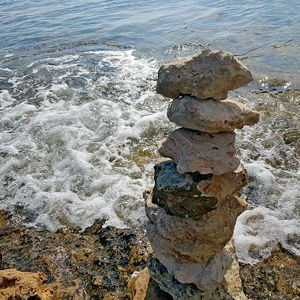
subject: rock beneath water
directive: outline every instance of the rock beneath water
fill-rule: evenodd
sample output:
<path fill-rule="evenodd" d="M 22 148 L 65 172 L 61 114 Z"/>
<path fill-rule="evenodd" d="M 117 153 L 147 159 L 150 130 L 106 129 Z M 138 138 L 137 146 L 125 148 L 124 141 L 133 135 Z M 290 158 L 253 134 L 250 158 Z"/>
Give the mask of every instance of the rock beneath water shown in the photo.
<path fill-rule="evenodd" d="M 251 110 L 241 103 L 235 100 L 230 100 L 228 99 L 220 101 L 210 99 L 206 100 L 200 100 L 194 97 L 188 96 L 183 96 L 185 97 L 175 99 L 169 107 L 167 113 L 169 120 L 180 126 L 187 128 L 209 133 L 226 132 L 232 132 L 236 128 L 240 129 L 247 125 L 255 125 L 259 120 L 259 116 L 258 112 Z"/>
<path fill-rule="evenodd" d="M 207 292 L 199 290 L 196 285 L 192 284 L 185 284 L 181 283 L 177 280 L 172 275 L 168 273 L 167 269 L 156 259 L 151 259 L 148 263 L 148 268 L 151 276 L 158 284 L 161 289 L 166 292 L 172 296 L 174 300 L 221 300 L 219 299 L 226 300 L 233 300 L 230 294 L 225 291 L 222 287 L 218 288 L 213 292 Z"/>
<path fill-rule="evenodd" d="M 249 83 L 253 78 L 251 74 L 244 65 L 239 62 L 232 54 L 224 51 L 214 51 L 209 49 L 205 49 L 199 54 L 191 57 L 177 58 L 169 63 L 161 66 L 158 73 L 158 77 L 156 91 L 166 97 L 177 98 L 182 95 L 192 95 L 200 99 L 212 98 L 216 100 L 227 99 L 228 91 L 236 89 Z"/>
<path fill-rule="evenodd" d="M 223 201 L 243 188 L 247 183 L 247 172 L 241 164 L 235 171 L 226 173 L 221 175 L 214 175 L 208 180 L 204 180 L 198 183 L 197 189 L 204 195 L 208 197 L 217 197 L 219 201 Z"/>
<path fill-rule="evenodd" d="M 202 263 L 187 263 L 183 262 L 177 258 L 169 256 L 160 255 L 159 260 L 167 269 L 169 273 L 175 277 L 179 282 L 184 283 L 192 283 L 196 285 L 200 290 L 204 291 L 211 292 L 215 291 L 218 286 L 220 286 L 228 269 L 230 268 L 232 261 L 231 257 L 227 254 L 225 250 L 223 250 L 217 254 L 206 262 Z"/>
<path fill-rule="evenodd" d="M 47 276 L 41 272 L 37 273 L 27 272 L 21 272 L 14 269 L 8 269 L 6 270 L 0 270 L 0 299 L 15 299 L 22 300 L 33 299 L 50 300 L 54 300 L 54 290 L 44 283 L 47 281 Z"/>
<path fill-rule="evenodd" d="M 234 145 L 235 139 L 235 134 L 226 132 L 212 134 L 200 132 L 184 128 L 180 128 L 174 130 L 162 143 L 159 152 L 162 156 L 171 158 L 173 160 L 177 163 L 177 169 L 180 174 L 188 172 L 198 172 L 202 174 L 214 174 L 219 175 L 236 170 L 240 163 L 240 159 L 236 157 L 236 150 Z"/>
<path fill-rule="evenodd" d="M 192 173 L 179 174 L 176 168 L 176 163 L 172 161 L 166 161 L 159 164 L 154 167 L 155 171 L 154 180 L 155 178 L 155 185 L 153 191 L 153 203 L 154 203 L 165 209 L 167 214 L 183 217 L 187 217 L 195 219 L 199 219 L 203 215 L 210 211 L 215 209 L 218 201 L 217 197 L 203 196 L 199 189 L 196 187 L 203 182 L 205 184 L 210 181 L 212 175 L 202 175 L 198 172 Z"/>
<path fill-rule="evenodd" d="M 149 220 L 146 228 L 148 237 L 154 252 L 158 259 L 162 257 L 169 256 L 177 258 L 183 262 L 190 263 L 202 263 L 207 261 L 222 250 L 232 236 L 237 217 L 246 209 L 247 203 L 242 199 L 238 197 L 232 197 L 218 205 L 217 209 L 213 210 L 202 216 L 201 220 L 196 220 L 188 218 L 173 216 L 166 213 L 165 209 L 160 207 L 152 202 L 152 192 L 149 190 L 144 193 L 146 201 L 146 213 Z"/>

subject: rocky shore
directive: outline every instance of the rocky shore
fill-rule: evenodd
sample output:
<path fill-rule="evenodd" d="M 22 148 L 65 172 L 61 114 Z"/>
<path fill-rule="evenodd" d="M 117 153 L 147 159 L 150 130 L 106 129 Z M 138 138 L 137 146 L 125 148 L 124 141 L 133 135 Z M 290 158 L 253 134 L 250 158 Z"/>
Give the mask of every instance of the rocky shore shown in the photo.
<path fill-rule="evenodd" d="M 259 114 L 236 100 L 227 99 L 228 92 L 245 85 L 253 79 L 251 73 L 232 55 L 224 51 L 205 50 L 193 57 L 179 58 L 161 67 L 158 73 L 157 92 L 173 99 L 166 116 L 180 128 L 174 130 L 163 140 L 158 142 L 158 152 L 165 158 L 154 166 L 154 186 L 144 191 L 145 210 L 148 221 L 144 228 L 129 229 L 103 228 L 105 221 L 99 220 L 82 232 L 79 228 L 66 227 L 54 233 L 28 228 L 12 219 L 9 212 L 0 210 L 0 299 L 14 300 L 55 299 L 116 299 L 149 300 L 168 299 L 181 300 L 232 299 L 236 300 L 251 299 L 299 299 L 299 261 L 280 247 L 267 259 L 253 266 L 238 264 L 232 239 L 237 217 L 247 209 L 247 203 L 240 195 L 240 191 L 247 183 L 247 172 L 237 155 L 234 130 L 253 125 L 259 121 Z"/>
<path fill-rule="evenodd" d="M 144 271 L 148 261 L 153 255 L 150 245 L 145 236 L 143 230 L 135 232 L 131 229 L 102 228 L 103 221 L 98 221 L 91 227 L 82 232 L 77 229 L 69 228 L 53 233 L 23 226 L 11 219 L 9 212 L 0 211 L 0 299 L 23 300 L 33 299 L 52 300 L 103 299 L 108 300 L 127 299 L 168 300 L 173 298 L 162 291 L 157 284 Z M 239 269 L 244 294 L 249 299 L 257 300 L 266 299 L 299 299 L 300 285 L 299 281 L 300 275 L 299 261 L 283 249 L 273 252 L 269 258 L 253 266 L 240 264 Z M 230 288 L 235 289 L 235 282 L 230 282 L 230 276 L 228 280 Z M 232 279 L 236 278 L 233 274 Z"/>

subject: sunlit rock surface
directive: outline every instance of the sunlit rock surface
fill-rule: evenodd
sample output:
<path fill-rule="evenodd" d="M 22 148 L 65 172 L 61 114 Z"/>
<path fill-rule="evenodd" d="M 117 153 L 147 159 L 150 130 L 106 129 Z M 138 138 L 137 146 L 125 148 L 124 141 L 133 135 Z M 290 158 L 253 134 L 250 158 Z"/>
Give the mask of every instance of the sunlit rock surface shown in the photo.
<path fill-rule="evenodd" d="M 168 137 L 162 143 L 159 149 L 160 154 L 165 157 L 169 157 L 177 163 L 177 169 L 179 173 L 192 172 L 198 171 L 201 174 L 214 174 L 219 175 L 236 170 L 240 163 L 239 159 L 236 155 L 236 150 L 234 145 L 235 139 L 235 134 L 225 132 L 212 134 L 200 132 L 183 128 L 173 130 Z"/>
<path fill-rule="evenodd" d="M 176 98 L 182 95 L 192 95 L 200 99 L 212 98 L 216 100 L 226 99 L 227 97 L 228 91 L 236 89 L 245 85 L 252 81 L 253 79 L 251 74 L 244 65 L 239 62 L 232 54 L 224 51 L 217 51 L 206 49 L 199 54 L 191 57 L 177 58 L 169 63 L 161 66 L 158 73 L 158 77 L 156 91 L 166 97 Z"/>
<path fill-rule="evenodd" d="M 47 276 L 41 272 L 37 273 L 27 272 L 21 272 L 15 269 L 8 269 L 6 270 L 0 270 L 0 299 L 4 300 L 8 299 L 15 300 L 26 300 L 31 299 L 50 300 L 54 300 L 54 290 L 44 283 L 47 281 Z"/>
<path fill-rule="evenodd" d="M 164 256 L 169 256 L 177 258 L 186 263 L 202 263 L 207 261 L 221 251 L 232 236 L 237 217 L 246 209 L 247 204 L 243 199 L 236 197 L 232 197 L 218 205 L 217 209 L 213 210 L 202 216 L 201 220 L 196 220 L 189 218 L 168 215 L 165 210 L 152 202 L 152 193 L 149 189 L 144 195 L 146 199 L 146 213 L 149 219 L 147 226 L 147 235 L 156 256 L 159 260 Z"/>
<path fill-rule="evenodd" d="M 181 98 L 174 99 L 169 107 L 167 115 L 170 121 L 175 123 L 180 126 L 187 128 L 210 133 L 214 133 L 226 131 L 227 132 L 231 132 L 235 129 L 240 129 L 247 125 L 255 125 L 259 120 L 259 116 L 258 112 L 252 110 L 236 100 L 226 99 L 227 100 L 218 101 L 210 99 L 206 100 L 200 100 L 194 97 L 188 96 L 184 96 Z"/>
<path fill-rule="evenodd" d="M 70 228 L 53 233 L 45 231 L 39 231 L 33 228 L 27 228 L 11 219 L 8 212 L 0 210 L 0 270 L 15 269 L 24 272 L 44 273 L 47 278 L 45 289 L 54 290 L 55 300 L 81 300 L 85 297 L 92 299 L 108 299 L 133 300 L 132 296 L 128 295 L 128 284 L 133 275 L 145 268 L 146 264 L 153 255 L 150 246 L 143 233 L 137 233 L 130 229 L 101 228 L 104 222 L 96 222 L 93 226 L 82 232 L 74 228 Z M 240 264 L 243 289 L 248 297 L 255 300 L 262 299 L 297 299 L 299 292 L 300 267 L 296 258 L 281 250 L 273 253 L 270 258 L 254 266 Z M 223 288 L 219 288 L 213 293 L 199 291 L 194 284 L 181 284 L 174 277 L 167 273 L 166 269 L 161 263 L 157 270 L 165 270 L 158 274 L 149 269 L 151 275 L 145 300 L 171 300 L 170 296 L 159 287 L 153 279 L 166 278 L 160 282 L 176 300 L 185 300 L 184 295 L 188 295 L 189 299 L 231 299 L 240 300 L 240 288 L 231 284 L 240 281 L 231 273 L 232 266 L 225 275 L 225 286 L 231 285 L 230 297 Z M 2 284 L 0 291 L 4 292 Z"/>

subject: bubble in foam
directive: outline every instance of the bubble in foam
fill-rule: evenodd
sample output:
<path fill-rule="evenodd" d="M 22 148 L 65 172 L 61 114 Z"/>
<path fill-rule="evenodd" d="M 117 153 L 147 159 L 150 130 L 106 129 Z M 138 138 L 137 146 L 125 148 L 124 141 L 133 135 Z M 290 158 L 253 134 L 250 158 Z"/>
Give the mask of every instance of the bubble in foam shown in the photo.
<path fill-rule="evenodd" d="M 100 51 L 96 53 L 83 53 L 82 57 L 69 57 L 67 68 L 48 68 L 47 75 L 51 80 L 47 82 L 41 81 L 34 96 L 39 99 L 37 106 L 24 103 L 18 105 L 12 109 L 5 109 L 2 120 L 5 129 L 0 133 L 1 145 L 4 157 L 0 157 L 1 163 L 5 160 L 0 177 L 1 200 L 0 207 L 15 211 L 16 204 L 27 223 L 54 230 L 61 226 L 78 225 L 84 228 L 91 225 L 96 219 L 106 219 L 106 225 L 122 227 L 132 224 L 139 224 L 143 222 L 144 212 L 142 194 L 144 189 L 152 183 L 152 168 L 149 155 L 156 155 L 148 150 L 150 142 L 165 126 L 166 118 L 161 112 L 151 115 L 157 105 L 167 106 L 154 96 L 154 78 L 157 68 L 154 61 L 135 58 L 133 50 L 128 51 Z M 99 71 L 98 64 L 89 65 L 83 70 L 73 66 L 74 60 L 86 59 L 90 55 L 101 64 L 100 77 L 95 76 Z M 38 61 L 30 66 L 32 76 L 45 76 L 37 70 L 44 70 L 48 61 L 54 63 L 50 59 L 42 62 Z M 71 87 L 67 78 L 79 74 L 86 77 L 81 86 Z M 86 101 L 79 101 L 82 92 L 87 92 L 89 96 Z M 71 97 L 62 97 L 63 90 L 70 91 Z M 140 151 L 147 153 L 142 162 L 139 158 Z M 61 66 L 62 59 L 58 59 L 54 62 Z"/>
<path fill-rule="evenodd" d="M 238 218 L 234 233 L 234 241 L 238 258 L 241 262 L 249 264 L 254 264 L 268 257 L 273 250 L 277 249 L 279 243 L 284 247 L 292 252 L 298 257 L 300 254 L 300 245 L 297 239 L 292 243 L 291 239 L 294 236 L 299 238 L 300 234 L 299 227 L 300 229 L 300 222 L 296 220 L 286 220 L 281 218 L 279 213 L 262 206 L 259 206 L 251 210 L 246 211 Z"/>

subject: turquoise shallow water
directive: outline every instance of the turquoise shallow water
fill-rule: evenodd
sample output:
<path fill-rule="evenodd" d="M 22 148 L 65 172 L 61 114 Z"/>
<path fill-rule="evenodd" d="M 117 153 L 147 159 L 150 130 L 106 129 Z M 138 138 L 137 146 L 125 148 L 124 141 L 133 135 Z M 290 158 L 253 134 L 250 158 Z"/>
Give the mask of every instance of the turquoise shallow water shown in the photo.
<path fill-rule="evenodd" d="M 0 207 L 9 209 L 26 223 L 53 230 L 65 225 L 89 226 L 98 218 L 105 218 L 108 226 L 143 226 L 145 219 L 142 196 L 143 189 L 153 184 L 153 165 L 158 157 L 155 141 L 164 137 L 173 127 L 166 118 L 167 100 L 155 94 L 156 75 L 160 64 L 174 57 L 194 54 L 206 47 L 230 51 L 239 57 L 253 73 L 255 80 L 249 86 L 229 94 L 261 112 L 260 124 L 237 132 L 237 144 L 239 155 L 249 171 L 250 185 L 243 190 L 251 209 L 239 219 L 235 235 L 239 259 L 252 263 L 265 256 L 280 242 L 293 252 L 299 251 L 299 160 L 300 44 L 300 1 L 213 1 L 131 1 L 74 1 L 42 0 L 13 1 L 3 0 L 0 4 Z M 247 252 L 251 244 L 256 244 L 258 251 Z"/>

